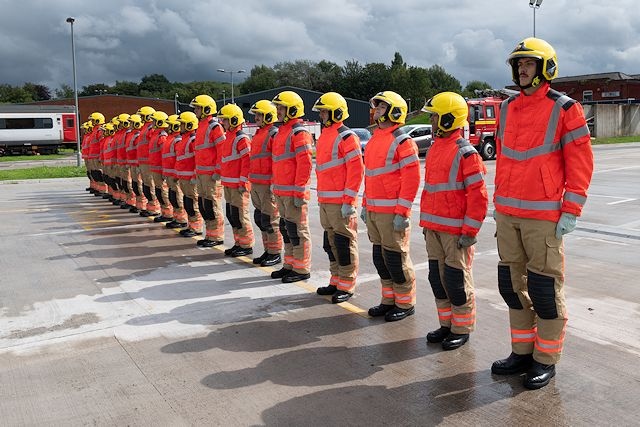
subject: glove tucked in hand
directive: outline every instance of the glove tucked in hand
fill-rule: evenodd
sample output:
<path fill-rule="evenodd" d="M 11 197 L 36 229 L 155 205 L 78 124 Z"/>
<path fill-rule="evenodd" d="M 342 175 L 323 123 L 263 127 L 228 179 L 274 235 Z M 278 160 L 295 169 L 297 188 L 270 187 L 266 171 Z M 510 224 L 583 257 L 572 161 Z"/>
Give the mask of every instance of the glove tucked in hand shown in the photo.
<path fill-rule="evenodd" d="M 241 194 L 243 194 L 248 191 L 247 190 L 244 186 L 240 186 L 239 185 L 238 190 L 240 193 Z"/>
<path fill-rule="evenodd" d="M 475 237 L 470 236 L 466 235 L 461 235 L 458 240 L 457 244 L 458 248 L 465 248 L 469 247 L 473 245 L 477 242 L 477 238 Z"/>
<path fill-rule="evenodd" d="M 367 220 L 367 210 L 364 208 L 362 208 L 361 212 L 360 217 L 365 224 L 366 224 Z"/>
<path fill-rule="evenodd" d="M 355 207 L 350 204 L 342 204 L 341 209 L 341 214 L 343 218 L 348 218 L 356 214 L 356 210 Z"/>
<path fill-rule="evenodd" d="M 295 197 L 294 196 L 293 203 L 294 201 L 294 206 L 299 208 L 303 206 L 306 202 L 303 198 Z"/>
<path fill-rule="evenodd" d="M 563 212 L 556 226 L 556 238 L 559 239 L 564 235 L 573 231 L 576 227 L 577 223 L 577 216 L 569 213 Z"/>
<path fill-rule="evenodd" d="M 397 213 L 394 217 L 393 222 L 393 226 L 395 231 L 402 231 L 409 227 L 410 223 L 410 222 L 409 218 L 398 214 Z"/>

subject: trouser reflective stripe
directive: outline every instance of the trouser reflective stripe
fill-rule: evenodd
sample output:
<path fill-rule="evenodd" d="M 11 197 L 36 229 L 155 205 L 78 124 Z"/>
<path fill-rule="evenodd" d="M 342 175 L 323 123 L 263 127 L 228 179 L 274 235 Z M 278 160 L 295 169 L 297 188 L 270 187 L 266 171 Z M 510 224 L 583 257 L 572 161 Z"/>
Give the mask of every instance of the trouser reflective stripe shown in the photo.
<path fill-rule="evenodd" d="M 224 196 L 226 201 L 233 207 L 236 212 L 236 219 L 232 225 L 235 244 L 244 248 L 252 247 L 254 243 L 254 235 L 249 213 L 249 200 L 250 196 L 247 191 L 242 192 L 237 188 L 224 187 Z"/>
<path fill-rule="evenodd" d="M 283 238 L 279 228 L 280 218 L 279 211 L 273 193 L 271 192 L 270 185 L 252 183 L 251 188 L 251 199 L 255 209 L 261 212 L 260 222 L 265 230 L 261 230 L 263 246 L 265 251 L 271 254 L 278 254 L 282 251 L 283 245 Z"/>
<path fill-rule="evenodd" d="M 320 203 L 319 207 L 320 211 L 320 222 L 326 233 L 326 239 L 323 245 L 328 245 L 325 249 L 330 254 L 329 259 L 329 268 L 331 275 L 339 278 L 337 288 L 347 292 L 353 293 L 355 289 L 359 263 L 359 258 L 357 236 L 357 216 L 354 215 L 348 218 L 343 218 L 341 212 L 341 205 L 328 203 Z"/>
<path fill-rule="evenodd" d="M 450 325 L 452 313 L 450 305 L 449 306 L 441 308 L 439 307 L 437 308 L 438 316 L 441 326 L 446 326 L 448 327 Z M 447 322 L 444 325 L 443 322 Z"/>
<path fill-rule="evenodd" d="M 531 329 L 524 330 L 516 329 L 511 329 L 511 339 L 512 343 L 522 342 L 526 343 L 535 342 L 536 334 L 536 327 Z"/>
<path fill-rule="evenodd" d="M 280 196 L 276 195 L 275 198 L 281 218 L 287 222 L 295 225 L 296 231 L 296 244 L 289 235 L 289 244 L 285 238 L 284 250 L 285 258 L 284 268 L 288 268 L 292 269 L 298 273 L 305 274 L 310 273 L 311 259 L 311 244 L 310 233 L 308 223 L 308 209 L 306 204 L 301 207 L 296 207 L 294 203 L 294 198 L 290 196 Z"/>
<path fill-rule="evenodd" d="M 501 265 L 508 266 L 513 289 L 522 305 L 522 309 L 509 308 L 510 329 L 527 331 L 536 328 L 536 341 L 527 340 L 517 341 L 512 340 L 512 351 L 518 354 L 532 354 L 535 360 L 544 364 L 556 364 L 561 358 L 561 346 L 556 345 L 563 340 L 567 313 L 564 294 L 564 277 L 563 270 L 564 258 L 561 239 L 555 239 L 556 224 L 551 221 L 528 219 L 505 215 L 498 213 L 496 219 L 497 242 Z M 543 311 L 538 316 L 531 298 L 531 293 L 538 299 L 538 308 Z M 553 277 L 553 298 L 550 293 L 549 279 Z M 535 274 L 533 281 L 528 280 L 530 273 Z M 553 348 L 545 347 L 548 342 L 552 342 Z M 550 318 L 554 313 L 556 318 Z"/>
<path fill-rule="evenodd" d="M 400 266 L 402 274 L 405 279 L 405 283 L 397 283 L 390 277 L 386 278 L 381 275 L 381 284 L 383 288 L 391 288 L 393 292 L 391 294 L 383 292 L 382 304 L 392 305 L 394 304 L 400 308 L 411 308 L 415 303 L 415 274 L 412 262 L 409 253 L 409 239 L 411 232 L 411 227 L 399 232 L 394 230 L 393 225 L 394 214 L 371 212 L 367 212 L 367 227 L 369 239 L 374 246 L 379 245 L 383 254 L 386 250 L 390 251 L 400 253 Z M 386 275 L 385 269 L 381 265 L 378 271 Z M 395 299 L 395 295 L 401 295 L 403 300 L 399 301 Z M 387 261 L 384 256 L 381 262 L 386 263 Z M 385 264 L 386 270 L 390 270 L 389 266 Z M 410 296 L 410 299 L 405 298 L 406 294 Z"/>
<path fill-rule="evenodd" d="M 166 177 L 170 192 L 170 200 L 174 195 L 175 199 L 175 205 L 172 200 L 173 212 L 173 217 L 177 222 L 186 223 L 187 219 L 186 211 L 184 210 L 183 201 L 183 193 L 178 179 L 174 177 Z"/>

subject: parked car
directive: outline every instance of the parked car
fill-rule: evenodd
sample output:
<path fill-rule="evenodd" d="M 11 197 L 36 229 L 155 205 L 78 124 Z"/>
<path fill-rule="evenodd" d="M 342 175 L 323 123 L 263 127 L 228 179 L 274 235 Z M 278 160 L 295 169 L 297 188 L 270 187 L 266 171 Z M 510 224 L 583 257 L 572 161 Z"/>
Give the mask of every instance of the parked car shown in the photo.
<path fill-rule="evenodd" d="M 372 136 L 370 132 L 367 128 L 352 128 L 352 129 L 358 136 L 360 140 L 362 153 L 365 149 L 365 146 L 371 137 Z"/>
<path fill-rule="evenodd" d="M 413 125 L 406 125 L 399 128 L 410 135 L 416 144 L 418 148 L 418 152 L 419 156 L 425 156 L 433 141 L 432 130 L 432 125 L 428 124 L 417 124 Z"/>

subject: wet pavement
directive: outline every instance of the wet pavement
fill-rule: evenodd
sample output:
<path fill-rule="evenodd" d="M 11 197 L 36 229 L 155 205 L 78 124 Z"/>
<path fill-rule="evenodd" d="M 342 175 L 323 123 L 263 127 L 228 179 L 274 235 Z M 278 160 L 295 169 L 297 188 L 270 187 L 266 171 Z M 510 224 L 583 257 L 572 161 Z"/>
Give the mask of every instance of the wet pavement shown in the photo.
<path fill-rule="evenodd" d="M 490 374 L 491 363 L 510 354 L 507 310 L 497 290 L 497 255 L 492 218 L 486 220 L 479 238 L 474 265 L 478 326 L 467 345 L 450 353 L 424 341 L 427 332 L 438 327 L 435 306 L 427 278 L 427 262 L 422 233 L 417 225 L 419 198 L 414 205 L 411 255 L 417 271 L 417 314 L 394 324 L 367 317 L 366 309 L 379 302 L 379 284 L 371 259 L 371 246 L 360 223 L 360 277 L 355 298 L 338 306 L 315 294 L 315 287 L 327 285 L 329 277 L 315 201 L 310 204 L 313 245 L 313 265 L 311 281 L 285 285 L 268 277 L 271 269 L 252 266 L 249 258 L 230 259 L 223 256 L 222 249 L 197 249 L 195 241 L 84 192 L 86 178 L 0 183 L 0 270 L 0 425 L 223 425 L 228 426 L 441 425 L 637 425 L 640 411 L 640 267 L 640 143 L 595 147 L 596 171 L 585 211 L 576 231 L 566 236 L 566 289 L 569 317 L 564 354 L 550 385 L 538 391 L 524 390 L 521 376 L 501 377 Z M 488 183 L 493 183 L 494 162 L 488 162 Z M 255 256 L 263 251 L 258 243 Z"/>

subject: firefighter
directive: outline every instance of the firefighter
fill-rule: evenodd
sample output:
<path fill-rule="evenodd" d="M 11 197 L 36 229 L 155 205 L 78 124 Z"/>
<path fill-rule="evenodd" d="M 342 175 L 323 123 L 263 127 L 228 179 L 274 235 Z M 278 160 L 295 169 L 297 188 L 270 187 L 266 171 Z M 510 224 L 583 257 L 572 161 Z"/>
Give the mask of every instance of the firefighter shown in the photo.
<path fill-rule="evenodd" d="M 127 148 L 132 136 L 130 125 L 130 115 L 126 113 L 121 113 L 118 117 L 118 126 L 119 130 L 117 136 L 118 137 L 116 160 L 118 167 L 120 186 L 122 188 L 120 209 L 130 209 L 135 208 L 135 195 L 133 191 L 132 182 L 130 171 L 128 164 Z"/>
<path fill-rule="evenodd" d="M 260 100 L 251 106 L 249 113 L 254 115 L 257 128 L 256 132 L 252 139 L 250 161 L 249 181 L 251 185 L 251 197 L 254 208 L 254 221 L 261 232 L 264 251 L 262 255 L 253 259 L 253 264 L 259 264 L 264 267 L 278 264 L 282 261 L 281 256 L 283 242 L 279 227 L 280 216 L 271 187 L 272 179 L 272 149 L 273 139 L 277 132 L 277 127 L 273 124 L 277 119 L 277 113 L 275 105 L 267 100 Z"/>
<path fill-rule="evenodd" d="M 172 220 L 164 225 L 170 229 L 184 228 L 187 227 L 187 215 L 184 206 L 184 196 L 180 187 L 176 169 L 175 167 L 176 161 L 176 146 L 182 139 L 180 132 L 181 125 L 177 113 L 167 118 L 167 126 L 168 136 L 162 137 L 162 171 L 163 177 L 167 184 L 168 189 L 167 193 L 172 209 Z"/>
<path fill-rule="evenodd" d="M 154 130 L 149 133 L 149 172 L 151 176 L 149 191 L 154 195 L 159 205 L 160 215 L 154 218 L 154 222 L 158 223 L 163 222 L 170 222 L 172 219 L 173 209 L 169 200 L 168 191 L 168 185 L 162 173 L 162 150 L 168 135 L 168 116 L 165 112 L 159 111 L 155 111 L 151 115 Z"/>
<path fill-rule="evenodd" d="M 593 158 L 589 132 L 581 105 L 573 99 L 550 88 L 550 83 L 558 74 L 558 63 L 555 51 L 546 41 L 536 38 L 527 38 L 518 44 L 508 57 L 513 81 L 521 88 L 520 93 L 504 101 L 501 106 L 497 138 L 497 155 L 494 200 L 498 250 L 500 258 L 498 269 L 498 288 L 509 309 L 512 351 L 508 358 L 493 362 L 492 373 L 502 375 L 525 372 L 524 387 L 531 389 L 543 388 L 555 375 L 555 365 L 560 359 L 564 339 L 567 314 L 564 293 L 564 262 L 563 235 L 574 230 L 587 198 L 587 192 L 593 172 Z"/>
<path fill-rule="evenodd" d="M 225 139 L 224 130 L 216 118 L 217 106 L 215 102 L 210 96 L 203 94 L 195 97 L 190 104 L 199 120 L 195 143 L 195 169 L 197 181 L 198 201 L 199 210 L 204 220 L 205 228 L 205 234 L 204 239 L 198 241 L 197 245 L 203 247 L 212 247 L 222 244 L 224 239 L 224 222 L 222 210 L 222 184 L 221 186 L 217 151 Z"/>
<path fill-rule="evenodd" d="M 102 175 L 101 165 L 99 161 L 100 145 L 100 141 L 102 137 L 102 131 L 100 127 L 106 121 L 103 113 L 95 112 L 90 114 L 88 118 L 91 123 L 87 144 L 86 154 L 88 167 L 90 171 L 94 191 L 92 193 L 96 196 L 101 196 L 106 190 Z"/>
<path fill-rule="evenodd" d="M 89 187 L 85 188 L 85 190 L 93 194 L 95 191 L 95 185 L 94 180 L 91 174 L 91 163 L 88 157 L 88 149 L 91 130 L 93 126 L 91 121 L 89 120 L 85 122 L 81 126 L 83 131 L 81 141 L 81 155 L 85 165 L 87 176 L 89 180 Z"/>
<path fill-rule="evenodd" d="M 370 103 L 374 111 L 374 119 L 378 125 L 369 141 L 364 155 L 365 175 L 365 187 L 362 212 L 362 217 L 366 224 L 370 241 L 373 245 L 373 262 L 381 279 L 382 294 L 381 303 L 369 309 L 368 314 L 373 317 L 384 316 L 386 321 L 396 321 L 401 320 L 415 313 L 415 274 L 409 251 L 411 207 L 419 186 L 420 176 L 417 147 L 414 141 L 398 127 L 404 124 L 407 113 L 407 102 L 397 93 L 390 91 L 382 91 L 371 98 Z"/>
<path fill-rule="evenodd" d="M 104 161 L 107 166 L 111 180 L 112 196 L 112 204 L 116 206 L 120 206 L 121 192 L 122 190 L 120 184 L 117 154 L 117 148 L 119 135 L 118 130 L 119 121 L 116 115 L 111 119 L 109 123 L 112 124 L 113 128 L 110 132 L 110 139 L 107 143 L 104 155 Z"/>
<path fill-rule="evenodd" d="M 157 198 L 153 189 L 153 179 L 150 168 L 149 156 L 151 138 L 161 131 L 154 126 L 152 115 L 156 110 L 149 106 L 144 106 L 139 108 L 136 114 L 142 118 L 142 126 L 139 139 L 137 146 L 137 154 L 138 166 L 140 177 L 140 184 L 144 198 L 146 201 L 146 206 L 140 211 L 139 215 L 143 217 L 160 216 L 160 207 Z"/>
<path fill-rule="evenodd" d="M 115 191 L 112 170 L 112 155 L 113 150 L 112 143 L 113 139 L 114 127 L 111 122 L 108 122 L 103 125 L 103 134 L 104 136 L 101 142 L 100 156 L 100 160 L 103 170 L 103 177 L 104 181 L 107 186 L 107 195 L 102 197 L 113 202 Z"/>
<path fill-rule="evenodd" d="M 131 114 L 129 119 L 131 130 L 126 142 L 127 163 L 129 171 L 131 177 L 132 189 L 135 199 L 135 205 L 130 208 L 128 212 L 135 213 L 139 213 L 145 211 L 147 200 L 143 193 L 141 178 L 138 159 L 138 146 L 142 137 L 142 128 L 143 124 L 142 117 L 137 114 Z"/>
<path fill-rule="evenodd" d="M 423 232 L 426 243 L 429 267 L 429 280 L 435 299 L 440 328 L 427 334 L 427 342 L 441 343 L 443 350 L 452 350 L 460 347 L 466 343 L 475 326 L 475 298 L 472 274 L 472 263 L 475 251 L 473 246 L 487 211 L 488 199 L 484 178 L 486 168 L 479 154 L 471 144 L 461 136 L 461 130 L 467 125 L 468 107 L 464 97 L 452 92 L 442 92 L 427 101 L 422 111 L 430 113 L 432 128 L 436 129 L 434 142 L 428 152 L 425 164 L 425 178 L 421 201 L 420 225 L 424 228 Z"/>
<path fill-rule="evenodd" d="M 250 185 L 248 180 L 249 170 L 249 160 L 251 149 L 251 141 L 249 136 L 242 131 L 242 126 L 244 119 L 242 110 L 236 104 L 227 104 L 220 109 L 218 116 L 226 133 L 218 151 L 220 170 L 220 180 L 224 188 L 224 195 L 226 202 L 226 214 L 233 231 L 234 245 L 225 251 L 225 255 L 235 257 L 248 255 L 253 253 L 254 236 L 249 214 Z"/>
<path fill-rule="evenodd" d="M 176 160 L 175 165 L 176 175 L 179 180 L 179 185 L 183 195 L 183 204 L 188 216 L 188 227 L 180 231 L 180 235 L 184 237 L 193 237 L 200 234 L 202 230 L 202 220 L 197 203 L 198 197 L 196 185 L 194 144 L 199 121 L 196 115 L 192 112 L 187 111 L 180 114 L 178 119 L 180 123 L 181 140 L 175 145 Z"/>
<path fill-rule="evenodd" d="M 355 291 L 358 266 L 357 219 L 356 209 L 358 193 L 362 182 L 364 169 L 359 137 L 343 123 L 349 116 L 347 102 L 339 93 L 329 92 L 322 95 L 314 104 L 313 111 L 318 111 L 323 128 L 316 145 L 316 161 L 317 189 L 321 224 L 324 229 L 323 247 L 329 258 L 329 267 L 331 275 L 329 285 L 317 289 L 318 295 L 332 295 L 332 304 L 348 301 Z"/>
<path fill-rule="evenodd" d="M 273 170 L 272 186 L 280 215 L 279 227 L 284 240 L 284 263 L 282 268 L 271 273 L 271 277 L 275 279 L 280 278 L 284 284 L 310 279 L 311 244 L 308 220 L 308 207 L 310 178 L 312 166 L 312 138 L 307 129 L 303 126 L 301 118 L 304 114 L 304 106 L 302 98 L 293 91 L 282 91 L 272 101 L 276 106 L 278 121 L 282 123 L 273 140 L 272 150 Z"/>

